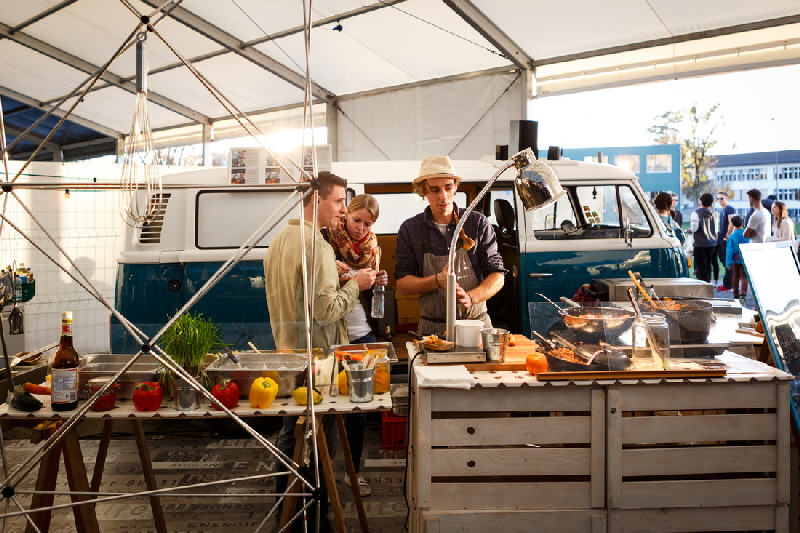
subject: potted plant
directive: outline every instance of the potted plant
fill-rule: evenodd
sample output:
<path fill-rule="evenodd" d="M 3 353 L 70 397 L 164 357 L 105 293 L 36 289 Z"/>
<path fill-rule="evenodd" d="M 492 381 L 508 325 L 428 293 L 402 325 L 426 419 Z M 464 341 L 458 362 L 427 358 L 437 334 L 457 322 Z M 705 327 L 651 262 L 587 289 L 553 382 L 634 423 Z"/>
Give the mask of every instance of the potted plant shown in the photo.
<path fill-rule="evenodd" d="M 194 314 L 187 312 L 180 316 L 175 321 L 164 333 L 160 341 L 160 346 L 175 363 L 206 386 L 208 385 L 204 368 L 206 355 L 223 345 L 219 329 L 214 323 L 203 317 L 201 313 Z M 193 410 L 199 408 L 199 392 L 183 379 L 178 376 L 173 376 L 171 371 L 165 368 L 161 375 L 164 382 L 174 377 L 172 381 L 176 410 Z"/>

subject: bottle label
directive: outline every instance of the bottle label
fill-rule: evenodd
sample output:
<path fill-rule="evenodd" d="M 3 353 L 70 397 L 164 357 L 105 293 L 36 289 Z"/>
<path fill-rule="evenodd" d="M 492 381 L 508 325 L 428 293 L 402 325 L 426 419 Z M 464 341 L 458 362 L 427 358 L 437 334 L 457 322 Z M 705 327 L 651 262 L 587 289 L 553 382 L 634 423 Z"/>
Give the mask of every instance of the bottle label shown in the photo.
<path fill-rule="evenodd" d="M 52 403 L 71 403 L 77 401 L 78 397 L 78 368 L 70 369 L 52 369 L 52 376 L 51 391 L 52 389 L 51 400 Z"/>

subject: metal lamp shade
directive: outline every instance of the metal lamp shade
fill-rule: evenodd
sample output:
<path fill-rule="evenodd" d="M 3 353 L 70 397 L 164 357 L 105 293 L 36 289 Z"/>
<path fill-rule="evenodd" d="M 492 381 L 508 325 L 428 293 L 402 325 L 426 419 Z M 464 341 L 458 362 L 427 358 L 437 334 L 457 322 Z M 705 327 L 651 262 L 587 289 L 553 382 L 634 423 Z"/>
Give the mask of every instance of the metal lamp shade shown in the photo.
<path fill-rule="evenodd" d="M 515 180 L 517 191 L 525 210 L 540 209 L 558 200 L 564 193 L 554 170 L 543 162 L 533 159 L 529 165 L 521 170 Z"/>

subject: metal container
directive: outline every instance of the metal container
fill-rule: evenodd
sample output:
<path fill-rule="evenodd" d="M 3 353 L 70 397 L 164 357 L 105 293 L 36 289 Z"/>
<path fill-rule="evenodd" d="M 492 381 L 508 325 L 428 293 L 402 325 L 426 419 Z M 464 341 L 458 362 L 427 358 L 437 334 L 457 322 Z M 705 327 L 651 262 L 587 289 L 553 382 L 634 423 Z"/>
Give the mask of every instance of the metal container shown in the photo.
<path fill-rule="evenodd" d="M 630 311 L 613 307 L 570 307 L 559 311 L 563 324 L 577 336 L 580 340 L 589 342 L 615 339 L 630 328 L 636 315 Z"/>
<path fill-rule="evenodd" d="M 350 401 L 354 403 L 363 403 L 372 401 L 374 397 L 374 367 L 367 369 L 362 369 L 360 364 L 355 364 L 346 369 Z"/>
<path fill-rule="evenodd" d="M 408 416 L 409 410 L 409 383 L 397 383 L 391 385 L 392 413 L 398 416 Z"/>
<path fill-rule="evenodd" d="M 108 378 L 113 376 L 133 358 L 135 354 L 88 354 L 80 358 L 79 369 L 79 385 L 78 390 L 81 398 L 88 398 L 89 381 L 96 378 Z M 159 363 L 156 358 L 151 355 L 142 354 L 137 360 L 120 378 L 117 382 L 119 387 L 115 389 L 117 398 L 130 399 L 137 384 L 143 381 L 153 382 L 157 380 L 156 371 Z"/>
<path fill-rule="evenodd" d="M 486 353 L 486 362 L 504 362 L 505 353 L 508 336 L 508 331 L 504 329 L 494 328 L 481 328 L 482 344 L 483 348 Z"/>
<path fill-rule="evenodd" d="M 291 392 L 302 384 L 307 366 L 307 357 L 305 352 L 294 353 L 274 350 L 275 351 L 245 352 L 233 352 L 239 364 L 226 357 L 221 357 L 207 367 L 206 371 L 214 384 L 221 383 L 226 380 L 230 380 L 238 386 L 241 399 L 248 397 L 251 384 L 258 377 L 270 377 L 278 383 L 278 397 L 282 398 L 291 396 Z"/>
<path fill-rule="evenodd" d="M 712 304 L 708 301 L 698 300 L 681 300 L 670 302 L 678 307 L 677 309 L 665 309 L 660 305 L 656 307 L 650 306 L 646 301 L 640 304 L 643 312 L 652 313 L 658 313 L 664 315 L 669 326 L 669 333 L 672 340 L 687 344 L 705 342 L 712 326 L 713 314 Z"/>

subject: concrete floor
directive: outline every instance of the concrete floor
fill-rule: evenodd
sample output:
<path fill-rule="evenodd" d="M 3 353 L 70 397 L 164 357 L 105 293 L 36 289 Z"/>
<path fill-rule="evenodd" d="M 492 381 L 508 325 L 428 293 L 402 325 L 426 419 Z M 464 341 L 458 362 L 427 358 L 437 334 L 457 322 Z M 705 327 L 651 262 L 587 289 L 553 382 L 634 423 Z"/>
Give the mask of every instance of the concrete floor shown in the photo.
<path fill-rule="evenodd" d="M 146 421 L 145 429 L 156 478 L 160 486 L 171 487 L 269 472 L 273 469 L 275 459 L 233 422 L 177 421 Z M 406 505 L 403 490 L 405 475 L 405 450 L 386 450 L 382 449 L 381 414 L 369 414 L 361 472 L 372 488 L 373 494 L 363 500 L 370 529 L 373 533 L 404 532 Z M 169 531 L 206 532 L 255 531 L 274 501 L 273 497 L 233 497 L 205 496 L 188 498 L 164 497 L 162 503 Z M 122 492 L 144 490 L 144 482 L 135 442 L 126 421 L 116 422 L 100 490 Z M 148 532 L 155 530 L 147 498 L 134 497 L 96 505 L 101 532 Z M 26 459 L 35 448 L 29 438 L 29 430 L 15 429 L 4 433 L 4 445 L 9 464 L 13 466 Z M 349 487 L 342 483 L 345 468 L 337 438 L 337 452 L 334 461 L 338 491 L 342 500 L 348 531 L 361 531 Z M 82 423 L 79 427 L 82 451 L 90 477 L 98 447 L 100 427 L 97 423 Z M 272 491 L 272 481 L 248 481 L 223 485 L 215 492 L 231 495 Z M 77 531 L 71 509 L 53 511 L 50 531 L 69 533 Z M 264 418 L 252 426 L 274 442 L 280 428 L 280 418 Z M 5 532 L 21 532 L 25 530 L 25 518 L 14 517 L 7 520 Z M 18 490 L 33 489 L 35 472 L 18 486 Z M 61 466 L 57 490 L 65 491 L 68 485 Z M 260 531 L 275 531 L 274 521 Z M 26 506 L 31 497 L 21 495 L 20 499 Z M 55 503 L 67 502 L 66 496 L 58 496 Z"/>

